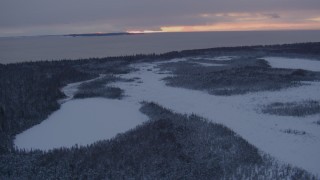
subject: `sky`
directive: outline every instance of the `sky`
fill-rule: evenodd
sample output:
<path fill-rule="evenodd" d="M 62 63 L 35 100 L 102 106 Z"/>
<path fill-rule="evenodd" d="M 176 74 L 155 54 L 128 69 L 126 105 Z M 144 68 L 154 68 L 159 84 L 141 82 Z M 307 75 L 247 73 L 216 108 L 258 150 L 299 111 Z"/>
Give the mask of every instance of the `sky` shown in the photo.
<path fill-rule="evenodd" d="M 96 33 L 101 32 L 105 33 L 118 32 L 178 32 L 201 31 L 234 31 L 257 30 L 320 30 L 320 0 L 156 0 L 53 0 L 0 0 L 0 37 L 9 36 L 34 35 L 62 34 L 79 33 Z"/>

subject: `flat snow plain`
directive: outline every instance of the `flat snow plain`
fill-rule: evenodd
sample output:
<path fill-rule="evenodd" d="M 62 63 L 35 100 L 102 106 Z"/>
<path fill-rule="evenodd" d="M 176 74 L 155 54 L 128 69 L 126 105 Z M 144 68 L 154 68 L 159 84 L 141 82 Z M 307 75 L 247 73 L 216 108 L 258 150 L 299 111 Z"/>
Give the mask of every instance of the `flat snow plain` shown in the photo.
<path fill-rule="evenodd" d="M 66 86 L 61 90 L 68 96 L 64 99 L 60 100 L 62 104 L 60 109 L 52 114 L 43 122 L 27 130 L 16 136 L 14 143 L 17 148 L 29 150 L 34 149 L 48 150 L 63 147 L 71 147 L 75 145 L 87 145 L 103 139 L 110 139 L 119 133 L 124 132 L 135 127 L 148 119 L 147 117 L 139 111 L 140 105 L 139 103 L 134 103 L 118 100 L 114 100 L 102 98 L 92 98 L 73 100 L 72 99 L 80 84 L 87 81 L 81 81 L 83 82 L 73 83 Z"/>
<path fill-rule="evenodd" d="M 102 139 L 113 138 L 117 133 L 124 132 L 148 119 L 139 112 L 140 102 L 145 101 L 157 103 L 178 113 L 189 114 L 193 113 L 205 117 L 210 121 L 222 124 L 232 129 L 250 143 L 281 161 L 300 167 L 320 176 L 320 130 L 320 126 L 313 122 L 320 120 L 319 115 L 315 115 L 303 117 L 288 117 L 264 114 L 260 113 L 259 106 L 275 102 L 301 101 L 311 99 L 320 101 L 320 82 L 306 82 L 308 85 L 272 92 L 268 91 L 232 96 L 214 96 L 205 92 L 166 86 L 163 78 L 172 74 L 164 73 L 157 68 L 158 63 L 144 63 L 133 65 L 139 70 L 122 76 L 124 78 L 140 78 L 133 82 L 118 82 L 111 85 L 123 88 L 127 96 L 121 100 L 113 100 L 97 98 L 78 100 L 71 100 L 64 103 L 61 108 L 40 124 L 24 132 L 16 137 L 15 144 L 18 148 L 37 149 L 47 150 L 58 147 L 69 147 L 75 144 L 86 145 Z M 286 134 L 282 131 L 288 129 L 306 131 L 305 135 Z M 276 61 L 275 57 L 265 58 L 274 67 L 284 67 L 271 62 Z M 308 64 L 308 60 L 296 60 L 301 70 L 304 64 Z M 174 59 L 173 62 L 180 62 L 186 59 Z M 290 69 L 291 59 L 286 59 Z"/>

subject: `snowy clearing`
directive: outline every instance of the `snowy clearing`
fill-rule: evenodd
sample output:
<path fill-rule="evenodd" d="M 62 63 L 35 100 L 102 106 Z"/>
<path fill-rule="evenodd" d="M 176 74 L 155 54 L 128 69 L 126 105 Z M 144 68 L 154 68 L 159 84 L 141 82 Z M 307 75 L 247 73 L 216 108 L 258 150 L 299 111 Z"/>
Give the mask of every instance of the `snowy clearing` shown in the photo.
<path fill-rule="evenodd" d="M 194 57 L 191 59 L 196 60 L 210 60 L 223 61 L 227 61 L 231 60 L 237 56 L 218 56 L 216 57 Z"/>
<path fill-rule="evenodd" d="M 233 59 L 234 58 L 236 57 L 234 56 L 219 56 L 217 57 L 211 58 L 210 60 L 224 61 L 228 61 Z"/>
<path fill-rule="evenodd" d="M 130 103 L 118 100 L 113 100 L 101 98 L 89 98 L 91 99 L 76 100 L 72 100 L 62 104 L 61 108 L 52 114 L 44 122 L 29 129 L 16 136 L 14 143 L 17 148 L 29 150 L 34 149 L 48 150 L 50 149 L 64 147 L 70 147 L 76 145 L 87 145 L 95 142 L 99 140 L 110 139 L 119 133 L 124 132 L 147 120 L 147 117 L 139 111 L 140 105 L 139 103 Z"/>
<path fill-rule="evenodd" d="M 319 115 L 310 116 L 302 118 L 277 116 L 259 113 L 256 107 L 276 101 L 285 102 L 289 99 L 295 101 L 310 99 L 319 100 L 320 82 L 308 82 L 309 85 L 272 92 L 267 92 L 251 93 L 243 95 L 231 96 L 218 96 L 210 95 L 204 92 L 180 88 L 168 87 L 161 79 L 169 75 L 158 71 L 156 64 L 145 63 L 134 66 L 141 70 L 122 76 L 124 78 L 140 77 L 139 82 L 126 83 L 122 82 L 112 84 L 124 89 L 128 97 L 124 98 L 125 101 L 136 103 L 143 101 L 154 102 L 180 113 L 184 113 L 189 114 L 194 113 L 204 117 L 211 121 L 223 124 L 230 128 L 261 150 L 273 156 L 284 163 L 289 163 L 307 170 L 316 174 L 320 174 L 320 165 L 319 167 L 320 158 L 319 154 L 320 150 L 320 135 L 319 126 L 313 123 L 319 119 Z M 288 129 L 300 131 L 305 131 L 306 135 L 298 135 L 285 133 L 283 132 Z"/>
<path fill-rule="evenodd" d="M 98 77 L 93 79 L 77 82 L 75 83 L 71 83 L 62 88 L 61 87 L 61 91 L 67 96 L 65 98 L 58 101 L 58 103 L 62 104 L 72 99 L 73 99 L 73 98 L 75 94 L 78 90 L 79 85 L 86 82 L 90 82 L 104 77 L 106 76 L 102 74 Z"/>
<path fill-rule="evenodd" d="M 271 66 L 277 68 L 284 68 L 297 69 L 301 69 L 313 71 L 320 71 L 320 61 L 314 60 L 305 59 L 293 58 L 274 57 L 273 57 L 264 57 L 265 60 L 268 61 Z"/>
<path fill-rule="evenodd" d="M 197 64 L 208 67 L 213 66 L 224 66 L 224 64 L 219 64 L 209 63 L 205 63 L 197 62 Z"/>
<path fill-rule="evenodd" d="M 169 63 L 173 63 L 184 62 L 188 60 L 187 58 L 175 58 L 173 59 L 172 59 L 168 61 L 163 61 L 157 62 L 158 64 Z"/>
<path fill-rule="evenodd" d="M 219 56 L 217 57 L 210 57 L 212 58 L 204 57 L 200 57 L 182 58 L 178 58 L 172 59 L 168 61 L 157 62 L 159 63 L 157 64 L 169 63 L 173 63 L 186 62 L 190 62 L 195 63 L 200 65 L 209 67 L 212 66 L 224 66 L 225 64 L 210 63 L 204 62 L 197 62 L 200 60 L 211 60 L 224 61 L 228 61 L 234 58 L 233 56 Z"/>

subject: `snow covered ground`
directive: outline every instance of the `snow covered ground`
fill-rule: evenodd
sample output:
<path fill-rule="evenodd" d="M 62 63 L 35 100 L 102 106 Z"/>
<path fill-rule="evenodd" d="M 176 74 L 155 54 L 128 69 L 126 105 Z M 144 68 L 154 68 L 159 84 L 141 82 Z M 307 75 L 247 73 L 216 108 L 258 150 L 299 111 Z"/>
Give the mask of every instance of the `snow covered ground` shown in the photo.
<path fill-rule="evenodd" d="M 282 102 L 306 100 L 311 99 L 316 100 L 320 100 L 320 82 L 307 82 L 309 85 L 286 89 L 281 91 L 249 93 L 250 94 L 231 96 L 218 96 L 210 95 L 205 92 L 166 86 L 162 78 L 171 74 L 163 74 L 157 67 L 157 63 L 141 63 L 133 66 L 140 70 L 121 76 L 124 78 L 136 78 L 137 80 L 133 82 L 119 82 L 111 84 L 124 89 L 126 96 L 121 100 L 113 100 L 97 98 L 93 98 L 80 100 L 71 100 L 66 102 L 62 105 L 61 109 L 51 115 L 47 120 L 36 126 L 24 132 L 16 137 L 15 144 L 18 148 L 37 148 L 46 150 L 56 147 L 69 147 L 75 144 L 84 145 L 92 143 L 98 140 L 112 138 L 119 132 L 123 132 L 147 120 L 147 117 L 142 114 L 138 111 L 141 101 L 155 102 L 176 112 L 189 114 L 194 113 L 204 117 L 211 121 L 223 124 L 230 128 L 252 144 L 281 161 L 285 163 L 289 163 L 307 170 L 315 174 L 320 175 L 320 126 L 313 122 L 320 120 L 320 115 L 315 115 L 304 117 L 286 117 L 259 113 L 259 106 L 275 102 Z M 298 135 L 285 133 L 283 132 L 288 129 L 303 131 L 307 133 L 304 135 Z M 300 65 L 306 65 L 309 61 L 300 61 Z M 176 62 L 184 61 L 184 58 L 173 60 Z"/>
<path fill-rule="evenodd" d="M 204 63 L 198 62 L 197 64 L 204 66 L 210 67 L 211 66 L 224 66 L 224 64 L 220 64 L 210 63 Z"/>
<path fill-rule="evenodd" d="M 231 96 L 227 97 L 210 95 L 204 92 L 180 88 L 168 87 L 161 79 L 169 74 L 161 74 L 155 64 L 149 64 L 147 63 L 134 66 L 140 70 L 122 77 L 127 78 L 140 77 L 139 82 L 126 83 L 120 82 L 113 84 L 125 90 L 127 97 L 123 100 L 135 103 L 145 101 L 152 101 L 177 112 L 189 114 L 194 113 L 204 117 L 213 122 L 221 123 L 234 130 L 234 131 L 264 152 L 270 154 L 279 160 L 285 163 L 289 163 L 320 175 L 320 165 L 319 167 L 320 158 L 319 154 L 320 150 L 320 126 L 314 123 L 316 121 L 320 119 L 319 115 L 303 117 L 287 117 L 264 114 L 259 112 L 258 107 L 262 105 L 278 101 L 281 102 L 306 100 L 307 99 L 320 100 L 319 91 L 320 93 L 320 82 L 308 82 L 310 85 L 273 92 L 265 92 L 251 93 L 244 95 Z M 284 133 L 286 129 L 305 131 L 306 135 L 299 135 Z M 306 64 L 310 61 L 303 61 L 302 64 Z"/>
<path fill-rule="evenodd" d="M 44 121 L 40 124 L 29 129 L 16 136 L 14 143 L 17 148 L 26 150 L 37 149 L 46 150 L 63 147 L 71 147 L 75 145 L 87 145 L 95 142 L 99 140 L 109 139 L 113 137 L 117 134 L 128 130 L 147 120 L 147 117 L 139 111 L 140 104 L 118 100 L 113 100 L 102 98 L 94 98 L 75 100 L 72 99 L 77 90 L 79 85 L 84 82 L 89 82 L 105 76 L 100 74 L 100 77 L 93 79 L 69 84 L 61 89 L 66 95 L 67 97 L 59 101 L 62 104 L 60 109 L 52 114 Z"/>
<path fill-rule="evenodd" d="M 140 105 L 139 103 L 129 103 L 125 101 L 100 98 L 88 98 L 90 99 L 72 100 L 64 103 L 59 110 L 55 112 L 40 124 L 33 127 L 16 136 L 16 138 L 14 142 L 16 147 L 27 150 L 34 149 L 48 150 L 50 149 L 62 147 L 70 147 L 76 144 L 81 145 L 85 145 L 93 143 L 99 140 L 110 139 L 119 133 L 124 132 L 147 120 L 147 117 L 139 111 Z"/>
<path fill-rule="evenodd" d="M 78 90 L 79 85 L 85 82 L 90 82 L 100 78 L 102 78 L 106 76 L 102 74 L 98 77 L 93 79 L 77 82 L 75 83 L 71 83 L 62 88 L 61 91 L 67 96 L 63 99 L 59 100 L 59 103 L 62 104 L 72 99 L 73 99 L 73 98 L 75 94 Z"/>
<path fill-rule="evenodd" d="M 228 61 L 234 58 L 233 56 L 220 56 L 218 57 L 199 57 L 183 58 L 176 58 L 169 61 L 163 61 L 158 63 L 162 64 L 160 63 L 165 63 L 169 62 L 172 63 L 183 62 L 187 61 L 198 64 L 200 65 L 209 67 L 210 66 L 224 66 L 225 64 L 210 63 L 198 61 L 201 60 L 211 60 L 224 61 Z"/>
<path fill-rule="evenodd" d="M 191 59 L 196 60 L 210 60 L 223 61 L 227 61 L 231 60 L 237 56 L 218 56 L 216 57 L 194 57 Z"/>
<path fill-rule="evenodd" d="M 264 59 L 269 62 L 269 63 L 272 67 L 283 68 L 299 69 L 303 69 L 313 71 L 320 71 L 320 61 L 314 60 L 305 59 L 293 58 L 274 57 L 266 57 L 262 59 Z"/>

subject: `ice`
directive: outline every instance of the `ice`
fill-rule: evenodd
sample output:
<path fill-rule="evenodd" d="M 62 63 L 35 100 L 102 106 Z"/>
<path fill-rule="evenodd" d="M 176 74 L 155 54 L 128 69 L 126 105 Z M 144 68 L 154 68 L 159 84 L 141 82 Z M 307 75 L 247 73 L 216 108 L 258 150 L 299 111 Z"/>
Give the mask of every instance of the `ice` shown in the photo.
<path fill-rule="evenodd" d="M 238 32 L 209 32 L 169 33 L 148 33 L 139 35 L 127 36 L 81 37 L 51 36 L 22 37 L 6 38 L 0 38 L 0 63 L 4 64 L 18 62 L 46 60 L 72 59 L 115 56 L 122 56 L 140 54 L 151 54 L 153 53 L 160 54 L 168 52 L 192 49 L 202 49 L 218 47 L 230 47 L 241 46 L 260 45 L 287 44 L 303 42 L 320 42 L 320 31 L 248 31 Z"/>
<path fill-rule="evenodd" d="M 113 100 L 101 98 L 89 98 L 91 99 L 73 100 L 64 103 L 59 110 L 55 112 L 40 124 L 29 129 L 16 136 L 14 143 L 17 148 L 29 150 L 34 149 L 49 150 L 54 148 L 69 147 L 76 145 L 87 145 L 95 142 L 99 140 L 110 139 L 119 133 L 124 132 L 147 120 L 147 117 L 139 111 L 140 103 L 134 103 L 118 100 Z"/>
<path fill-rule="evenodd" d="M 264 59 L 269 62 L 269 63 L 272 67 L 279 68 L 284 68 L 297 69 L 301 69 L 313 71 L 320 71 L 320 61 L 314 60 L 305 59 L 293 58 L 274 57 L 266 57 L 262 59 Z"/>

